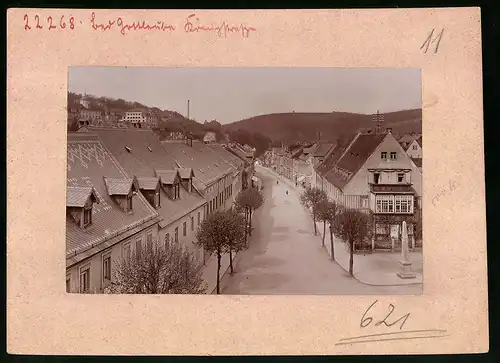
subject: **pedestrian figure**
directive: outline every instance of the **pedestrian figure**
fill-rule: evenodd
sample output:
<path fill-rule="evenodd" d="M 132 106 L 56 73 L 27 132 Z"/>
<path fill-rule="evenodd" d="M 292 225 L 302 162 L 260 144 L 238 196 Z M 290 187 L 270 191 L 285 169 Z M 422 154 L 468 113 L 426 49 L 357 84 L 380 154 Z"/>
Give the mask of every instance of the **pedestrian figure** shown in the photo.
<path fill-rule="evenodd" d="M 286 195 L 288 195 L 288 189 L 286 192 Z"/>
<path fill-rule="evenodd" d="M 277 184 L 279 184 L 279 181 L 277 179 Z"/>

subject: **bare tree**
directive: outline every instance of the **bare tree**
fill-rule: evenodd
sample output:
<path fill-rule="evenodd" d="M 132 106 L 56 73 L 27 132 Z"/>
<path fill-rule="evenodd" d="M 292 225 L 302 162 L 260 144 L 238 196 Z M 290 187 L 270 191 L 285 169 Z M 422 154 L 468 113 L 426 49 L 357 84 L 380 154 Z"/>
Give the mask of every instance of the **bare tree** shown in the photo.
<path fill-rule="evenodd" d="M 326 224 L 329 223 L 329 230 L 331 247 L 332 255 L 331 257 L 333 261 L 335 259 L 334 252 L 334 241 L 333 237 L 335 226 L 334 226 L 337 222 L 337 218 L 341 211 L 340 206 L 334 201 L 327 199 L 319 203 L 317 207 L 317 216 L 318 220 L 323 222 L 323 231 L 322 246 L 325 247 Z"/>
<path fill-rule="evenodd" d="M 206 285 L 202 277 L 203 265 L 186 247 L 179 242 L 171 240 L 162 244 L 155 242 L 149 243 L 138 253 L 134 253 L 131 257 L 123 258 L 116 262 L 112 281 L 106 290 L 110 293 L 133 294 L 201 294 L 205 292 Z"/>
<path fill-rule="evenodd" d="M 312 209 L 314 226 L 314 234 L 317 235 L 317 230 L 316 223 L 317 217 L 318 205 L 328 199 L 326 192 L 316 187 L 307 187 L 305 191 L 300 195 L 300 203 L 309 209 Z"/>
<path fill-rule="evenodd" d="M 356 210 L 348 209 L 339 214 L 337 218 L 337 223 L 334 224 L 335 228 L 335 232 L 339 235 L 345 244 L 350 254 L 349 268 L 349 272 L 352 277 L 353 274 L 353 258 L 356 242 L 362 242 L 364 238 L 369 235 L 370 227 L 370 217 L 364 213 Z"/>
<path fill-rule="evenodd" d="M 252 216 L 254 211 L 262 206 L 264 202 L 264 198 L 263 193 L 255 188 L 249 188 L 239 192 L 235 201 L 235 209 L 238 211 L 243 211 L 245 216 L 246 227 L 248 224 L 248 233 L 251 237 L 252 225 Z M 245 228 L 245 243 L 247 239 L 247 231 Z"/>
<path fill-rule="evenodd" d="M 230 257 L 230 269 L 232 274 L 234 272 L 233 268 L 232 253 L 242 250 L 244 246 L 244 237 L 245 233 L 244 218 L 241 214 L 232 209 L 224 211 L 216 211 L 208 216 L 199 227 L 197 231 L 197 244 L 203 246 L 204 250 L 210 254 L 215 253 L 217 257 L 217 283 L 216 290 L 218 295 L 220 292 L 220 277 L 221 259 L 223 254 L 229 253 Z"/>

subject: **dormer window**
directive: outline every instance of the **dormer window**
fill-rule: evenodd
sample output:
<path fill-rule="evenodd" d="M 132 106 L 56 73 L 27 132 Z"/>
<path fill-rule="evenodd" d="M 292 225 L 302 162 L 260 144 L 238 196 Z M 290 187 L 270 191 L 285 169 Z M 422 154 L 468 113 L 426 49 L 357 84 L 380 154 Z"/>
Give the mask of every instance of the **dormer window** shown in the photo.
<path fill-rule="evenodd" d="M 109 196 L 121 207 L 124 212 L 131 213 L 133 209 L 132 201 L 133 199 L 133 195 L 139 190 L 139 186 L 136 178 L 129 179 L 123 178 L 112 178 L 104 177 L 105 185 Z"/>
<path fill-rule="evenodd" d="M 67 187 L 67 210 L 75 222 L 82 228 L 89 227 L 92 223 L 92 213 L 93 203 L 99 203 L 99 200 L 95 191 L 93 187 Z"/>
<path fill-rule="evenodd" d="M 180 185 L 179 183 L 175 183 L 173 186 L 173 192 L 174 190 L 173 199 L 175 200 L 180 198 Z"/>
<path fill-rule="evenodd" d="M 395 152 L 390 152 L 390 160 L 396 160 L 397 158 L 397 153 Z"/>
<path fill-rule="evenodd" d="M 387 160 L 387 152 L 381 152 L 381 159 L 383 160 Z"/>
<path fill-rule="evenodd" d="M 139 187 L 142 193 L 151 205 L 155 208 L 160 208 L 160 177 L 141 177 L 137 179 Z"/>

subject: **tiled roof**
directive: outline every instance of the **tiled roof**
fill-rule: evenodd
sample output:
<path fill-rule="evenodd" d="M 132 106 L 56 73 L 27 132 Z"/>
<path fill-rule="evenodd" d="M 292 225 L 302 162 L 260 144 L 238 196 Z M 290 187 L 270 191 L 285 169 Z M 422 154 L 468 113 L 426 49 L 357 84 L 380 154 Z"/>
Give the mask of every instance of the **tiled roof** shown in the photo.
<path fill-rule="evenodd" d="M 91 133 L 68 133 L 67 160 L 67 188 L 94 188 L 95 194 L 99 200 L 99 204 L 94 204 L 92 211 L 92 225 L 84 230 L 78 226 L 71 217 L 66 217 L 66 245 L 68 261 L 83 252 L 91 248 L 100 248 L 102 243 L 120 235 L 133 228 L 141 228 L 145 222 L 158 216 L 156 212 L 140 194 L 132 196 L 134 213 L 130 214 L 125 213 L 113 200 L 108 194 L 103 177 L 123 179 L 128 177 L 120 170 L 120 167 L 106 150 L 96 135 Z"/>
<path fill-rule="evenodd" d="M 106 148 L 120 164 L 123 171 L 129 178 L 133 176 L 138 178 L 162 176 L 156 174 L 157 171 L 163 175 L 163 181 L 167 181 L 172 175 L 175 176 L 177 172 L 176 169 L 180 167 L 174 160 L 171 155 L 167 152 L 154 132 L 146 129 L 112 129 L 94 128 L 93 130 L 103 142 Z M 181 187 L 181 198 L 172 201 L 163 190 L 160 191 L 160 206 L 156 209 L 160 216 L 163 220 L 163 224 L 168 225 L 206 203 L 203 197 L 196 192 L 189 193 Z M 125 146 L 129 147 L 131 152 L 126 151 Z"/>
<path fill-rule="evenodd" d="M 89 199 L 91 196 L 94 202 L 99 203 L 99 199 L 96 194 L 94 188 L 89 186 L 90 187 L 67 187 L 67 198 L 66 207 L 84 207 L 88 199 Z"/>
<path fill-rule="evenodd" d="M 162 144 L 165 149 L 175 160 L 179 168 L 192 168 L 198 180 L 206 186 L 218 179 L 237 170 L 238 166 L 242 166 L 244 161 L 223 148 L 220 144 L 206 144 L 193 140 L 192 146 L 186 145 L 185 142 L 163 141 Z"/>
<path fill-rule="evenodd" d="M 104 176 L 104 180 L 109 196 L 118 195 L 128 195 L 133 187 L 134 180 L 129 178 L 112 178 Z"/>
<path fill-rule="evenodd" d="M 410 143 L 415 140 L 422 136 L 420 135 L 422 134 L 404 134 L 398 141 L 401 143 Z"/>
<path fill-rule="evenodd" d="M 157 187 L 160 182 L 159 177 L 139 177 L 141 178 L 137 178 L 138 183 L 141 190 L 156 190 Z"/>
<path fill-rule="evenodd" d="M 159 177 L 162 184 L 172 184 L 174 183 L 176 178 L 179 174 L 176 168 L 173 170 L 155 170 L 155 174 Z"/>
<path fill-rule="evenodd" d="M 422 168 L 422 158 L 412 158 L 412 160 L 416 166 L 420 168 L 421 166 Z"/>
<path fill-rule="evenodd" d="M 416 139 L 416 140 L 420 147 L 422 147 L 422 136 L 420 136 L 420 137 Z"/>
<path fill-rule="evenodd" d="M 190 179 L 190 178 L 195 176 L 194 172 L 193 172 L 192 168 L 178 168 L 179 174 L 182 180 L 183 179 Z"/>
<path fill-rule="evenodd" d="M 368 158 L 386 137 L 386 134 L 359 134 L 352 135 L 346 139 L 339 142 L 327 155 L 324 161 L 315 167 L 318 173 L 340 189 L 344 188 L 350 180 L 358 171 Z"/>
<path fill-rule="evenodd" d="M 329 143 L 321 143 L 316 145 L 314 152 L 314 156 L 319 157 L 324 157 L 331 149 L 331 148 L 335 146 L 335 144 Z"/>

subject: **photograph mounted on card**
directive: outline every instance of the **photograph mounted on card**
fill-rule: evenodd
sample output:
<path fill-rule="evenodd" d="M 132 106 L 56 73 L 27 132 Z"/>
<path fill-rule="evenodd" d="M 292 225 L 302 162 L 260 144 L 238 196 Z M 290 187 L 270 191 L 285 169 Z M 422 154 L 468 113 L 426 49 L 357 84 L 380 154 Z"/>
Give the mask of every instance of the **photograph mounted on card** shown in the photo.
<path fill-rule="evenodd" d="M 10 9 L 8 13 L 7 151 L 8 155 L 8 350 L 12 353 L 129 355 L 390 354 L 472 353 L 488 351 L 488 323 L 483 145 L 480 14 L 477 8 L 433 9 L 307 10 L 282 11 Z M 36 115 L 36 121 L 26 122 L 26 115 Z"/>

